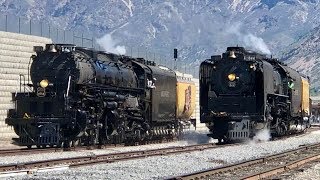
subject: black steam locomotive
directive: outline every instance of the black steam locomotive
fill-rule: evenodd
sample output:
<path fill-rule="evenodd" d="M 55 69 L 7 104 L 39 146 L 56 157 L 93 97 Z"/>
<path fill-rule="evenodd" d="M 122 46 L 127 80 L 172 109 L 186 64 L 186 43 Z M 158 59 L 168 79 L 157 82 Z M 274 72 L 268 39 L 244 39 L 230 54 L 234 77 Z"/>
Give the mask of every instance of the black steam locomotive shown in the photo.
<path fill-rule="evenodd" d="M 211 133 L 209 136 L 216 138 L 221 142 L 244 140 L 255 136 L 259 130 L 265 129 L 270 130 L 272 136 L 279 136 L 303 130 L 308 127 L 309 123 L 310 108 L 309 93 L 309 79 L 301 75 L 296 71 L 283 64 L 276 59 L 268 58 L 264 55 L 245 50 L 243 47 L 228 47 L 226 52 L 221 55 L 213 56 L 201 63 L 200 70 L 200 114 L 201 122 L 206 124 Z"/>
<path fill-rule="evenodd" d="M 155 66 L 156 63 L 139 58 L 134 58 L 112 54 L 66 44 L 47 44 L 44 50 L 41 46 L 34 47 L 36 55 L 32 56 L 32 63 L 30 69 L 31 84 L 26 84 L 34 90 L 30 92 L 12 93 L 16 108 L 9 111 L 6 123 L 12 126 L 19 137 L 19 144 L 28 146 L 37 145 L 38 147 L 83 144 L 130 143 L 138 141 L 146 141 L 151 139 L 176 136 L 181 130 L 176 117 L 176 87 L 177 79 L 174 71 L 164 67 Z"/>

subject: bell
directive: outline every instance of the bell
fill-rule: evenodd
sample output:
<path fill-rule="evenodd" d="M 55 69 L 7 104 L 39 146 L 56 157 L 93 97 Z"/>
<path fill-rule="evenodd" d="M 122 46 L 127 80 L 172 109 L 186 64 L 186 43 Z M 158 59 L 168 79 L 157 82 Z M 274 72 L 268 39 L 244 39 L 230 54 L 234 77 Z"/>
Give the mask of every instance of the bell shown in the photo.
<path fill-rule="evenodd" d="M 46 51 L 50 52 L 54 52 L 53 53 L 57 52 L 56 47 L 55 49 L 55 45 L 50 45 L 48 50 Z"/>
<path fill-rule="evenodd" d="M 230 51 L 229 58 L 236 58 L 235 52 L 234 51 Z"/>

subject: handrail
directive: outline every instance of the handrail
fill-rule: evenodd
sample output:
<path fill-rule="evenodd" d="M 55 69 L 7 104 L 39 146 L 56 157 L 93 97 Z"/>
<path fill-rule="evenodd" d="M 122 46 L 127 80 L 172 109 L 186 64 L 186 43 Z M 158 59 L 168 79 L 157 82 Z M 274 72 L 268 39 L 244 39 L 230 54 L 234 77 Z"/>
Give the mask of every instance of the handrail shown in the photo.
<path fill-rule="evenodd" d="M 24 94 L 26 91 L 25 87 L 26 83 L 25 79 L 25 75 L 21 74 L 19 74 L 19 78 L 20 88 L 20 93 L 21 91 L 21 83 L 22 85 L 21 80 L 22 76 L 23 78 L 23 82 L 24 90 Z"/>

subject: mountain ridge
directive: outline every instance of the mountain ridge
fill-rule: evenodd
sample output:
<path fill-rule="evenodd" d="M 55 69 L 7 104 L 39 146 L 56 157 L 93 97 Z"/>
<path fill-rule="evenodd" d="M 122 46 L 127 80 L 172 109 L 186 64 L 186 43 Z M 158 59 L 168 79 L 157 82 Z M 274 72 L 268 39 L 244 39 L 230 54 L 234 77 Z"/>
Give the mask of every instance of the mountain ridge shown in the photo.
<path fill-rule="evenodd" d="M 204 0 L 179 0 L 171 1 L 149 0 L 134 0 L 108 1 L 98 0 L 94 1 L 72 0 L 0 0 L 0 12 L 43 21 L 66 30 L 74 29 L 100 37 L 109 34 L 115 42 L 114 46 L 124 46 L 128 55 L 139 55 L 144 54 L 148 57 L 159 56 L 162 61 L 170 65 L 172 58 L 172 48 L 179 48 L 178 64 L 181 69 L 187 69 L 189 73 L 197 74 L 193 69 L 198 67 L 199 63 L 212 55 L 224 52 L 226 47 L 238 45 L 260 52 L 276 56 L 283 60 L 294 68 L 309 75 L 315 72 L 318 66 L 314 64 L 319 57 L 316 42 L 311 40 L 319 37 L 318 30 L 320 24 L 318 20 L 320 16 L 320 0 L 218 0 L 214 1 Z M 312 76 L 312 82 L 316 82 L 320 78 Z M 306 66 L 306 62 L 312 65 Z"/>

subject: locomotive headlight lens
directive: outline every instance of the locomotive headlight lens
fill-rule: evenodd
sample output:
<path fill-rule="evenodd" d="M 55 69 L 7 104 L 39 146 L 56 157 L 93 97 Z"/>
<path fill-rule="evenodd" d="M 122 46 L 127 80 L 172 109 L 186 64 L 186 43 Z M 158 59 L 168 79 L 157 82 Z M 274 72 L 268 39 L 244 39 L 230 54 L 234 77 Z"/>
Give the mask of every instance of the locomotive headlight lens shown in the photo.
<path fill-rule="evenodd" d="M 40 85 L 42 88 L 46 88 L 49 84 L 49 81 L 45 79 L 46 80 L 42 80 L 40 83 Z"/>
<path fill-rule="evenodd" d="M 236 75 L 233 73 L 232 73 L 228 75 L 228 79 L 231 81 L 234 81 L 236 79 Z"/>

